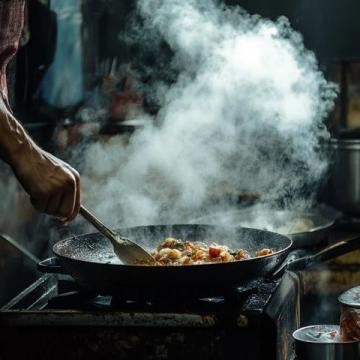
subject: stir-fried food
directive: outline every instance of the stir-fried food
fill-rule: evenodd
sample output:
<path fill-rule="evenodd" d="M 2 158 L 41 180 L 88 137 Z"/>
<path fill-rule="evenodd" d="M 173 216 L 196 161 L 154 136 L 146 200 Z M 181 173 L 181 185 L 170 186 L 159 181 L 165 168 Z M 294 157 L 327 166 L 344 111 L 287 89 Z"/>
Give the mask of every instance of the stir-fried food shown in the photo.
<path fill-rule="evenodd" d="M 228 262 L 247 259 L 252 256 L 244 249 L 238 249 L 234 251 L 225 246 L 214 243 L 210 245 L 208 245 L 202 242 L 197 242 L 183 241 L 175 238 L 167 237 L 152 253 L 153 256 L 160 265 L 187 265 L 194 264 L 215 263 Z M 273 251 L 270 249 L 261 249 L 255 252 L 255 256 L 263 256 L 271 254 Z"/>

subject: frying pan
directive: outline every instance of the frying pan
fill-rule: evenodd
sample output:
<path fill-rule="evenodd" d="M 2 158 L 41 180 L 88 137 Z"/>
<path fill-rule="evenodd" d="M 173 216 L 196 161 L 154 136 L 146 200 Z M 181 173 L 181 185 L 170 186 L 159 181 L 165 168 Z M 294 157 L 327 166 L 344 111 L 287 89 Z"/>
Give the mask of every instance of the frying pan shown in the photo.
<path fill-rule="evenodd" d="M 130 237 L 143 246 L 153 248 L 159 244 L 164 238 L 169 236 L 191 241 L 217 242 L 233 248 L 243 247 L 252 253 L 256 250 L 262 248 L 270 248 L 274 250 L 273 254 L 234 262 L 179 266 L 144 266 L 122 265 L 114 254 L 111 243 L 101 235 L 97 233 L 78 236 L 63 240 L 54 245 L 53 251 L 57 258 L 50 258 L 43 261 L 39 264 L 39 269 L 44 272 L 69 274 L 85 289 L 96 294 L 122 296 L 128 298 L 144 295 L 148 298 L 167 298 L 172 297 L 179 298 L 189 295 L 199 297 L 208 297 L 224 295 L 227 291 L 243 285 L 253 279 L 267 277 L 277 277 L 287 270 L 297 271 L 360 248 L 360 238 L 339 242 L 314 254 L 290 261 L 291 255 L 287 258 L 292 246 L 292 240 L 285 236 L 267 231 L 247 228 L 236 228 L 194 224 L 188 225 L 163 225 L 143 226 L 117 230 L 123 235 Z"/>
<path fill-rule="evenodd" d="M 252 279 L 265 276 L 270 273 L 283 262 L 291 247 L 292 241 L 285 236 L 266 231 L 246 228 L 229 228 L 206 225 L 165 225 L 143 226 L 117 230 L 121 234 L 132 239 L 146 248 L 154 248 L 168 236 L 191 241 L 202 241 L 208 243 L 216 242 L 220 244 L 225 244 L 232 248 L 244 248 L 253 254 L 257 250 L 263 248 L 271 248 L 274 252 L 270 255 L 232 262 L 181 266 L 145 266 L 123 265 L 114 255 L 112 245 L 108 240 L 98 233 L 76 236 L 68 239 L 62 240 L 54 245 L 53 250 L 56 257 L 45 260 L 39 264 L 39 269 L 44 272 L 57 272 L 70 274 L 78 283 L 82 287 L 97 294 L 121 296 L 124 291 L 127 296 L 137 296 L 142 292 L 149 297 L 177 296 L 195 295 L 199 297 L 204 296 L 214 296 L 224 294 L 225 290 Z"/>
<path fill-rule="evenodd" d="M 300 248 L 313 247 L 327 240 L 328 235 L 337 218 L 339 217 L 339 213 L 334 208 L 322 206 L 304 211 L 297 211 L 265 209 L 257 206 L 253 206 L 248 208 L 211 214 L 195 219 L 193 223 L 228 226 L 243 226 L 260 229 L 265 229 L 283 234 L 289 237 L 293 240 L 293 244 L 294 248 Z M 293 229 L 286 229 L 287 225 L 292 223 L 303 221 L 312 224 L 305 226 L 305 230 Z"/>

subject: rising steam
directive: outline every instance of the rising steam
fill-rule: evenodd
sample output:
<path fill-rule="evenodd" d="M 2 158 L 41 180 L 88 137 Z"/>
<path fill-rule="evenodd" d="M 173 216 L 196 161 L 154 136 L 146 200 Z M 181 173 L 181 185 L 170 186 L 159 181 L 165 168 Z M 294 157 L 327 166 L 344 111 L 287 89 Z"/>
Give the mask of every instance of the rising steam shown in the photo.
<path fill-rule="evenodd" d="M 153 36 L 154 44 L 160 34 L 174 53 L 168 70 L 176 68 L 178 74 L 175 82 L 167 87 L 160 81 L 152 88 L 152 94 L 161 106 L 154 125 L 146 127 L 135 134 L 126 148 L 118 137 L 106 144 L 91 145 L 86 153 L 84 173 L 90 174 L 89 179 L 84 179 L 86 202 L 97 209 L 97 213 L 108 217 L 110 225 L 122 225 L 183 221 L 191 214 L 201 214 L 215 195 L 230 191 L 255 191 L 261 193 L 264 204 L 271 205 L 281 202 L 288 207 L 296 207 L 311 200 L 316 186 L 323 175 L 327 164 L 319 149 L 320 142 L 329 136 L 322 122 L 332 107 L 335 94 L 334 86 L 326 81 L 319 70 L 314 54 L 304 48 L 302 37 L 290 28 L 287 19 L 281 18 L 275 22 L 248 14 L 240 8 L 228 8 L 209 0 L 140 0 L 137 12 L 145 21 L 147 42 Z M 101 189 L 101 194 L 94 189 Z"/>

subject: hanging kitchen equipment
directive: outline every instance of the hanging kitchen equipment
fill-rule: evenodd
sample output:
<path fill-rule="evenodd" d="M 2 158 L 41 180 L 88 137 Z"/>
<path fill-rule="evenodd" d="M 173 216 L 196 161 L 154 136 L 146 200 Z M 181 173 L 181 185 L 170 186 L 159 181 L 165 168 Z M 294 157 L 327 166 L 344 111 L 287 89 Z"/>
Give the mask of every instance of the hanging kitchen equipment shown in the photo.
<path fill-rule="evenodd" d="M 330 145 L 332 156 L 332 160 L 330 178 L 328 188 L 327 190 L 329 203 L 345 213 L 349 215 L 357 216 L 360 215 L 360 132 L 359 128 L 354 130 L 346 130 L 339 133 L 336 138 L 331 139 Z"/>

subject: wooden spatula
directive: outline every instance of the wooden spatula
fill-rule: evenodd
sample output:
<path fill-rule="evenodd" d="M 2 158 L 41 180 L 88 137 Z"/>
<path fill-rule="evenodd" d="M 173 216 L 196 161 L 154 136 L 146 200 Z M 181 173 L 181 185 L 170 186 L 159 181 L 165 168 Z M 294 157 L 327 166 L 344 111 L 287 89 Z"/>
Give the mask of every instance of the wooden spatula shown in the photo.
<path fill-rule="evenodd" d="M 139 245 L 132 241 L 116 233 L 110 229 L 106 226 L 87 209 L 81 204 L 80 210 L 80 214 L 98 230 L 102 234 L 108 238 L 111 242 L 113 246 L 115 254 L 116 254 L 123 264 L 130 265 L 136 265 L 143 264 L 154 265 L 156 262 L 150 253 L 149 253 Z"/>

